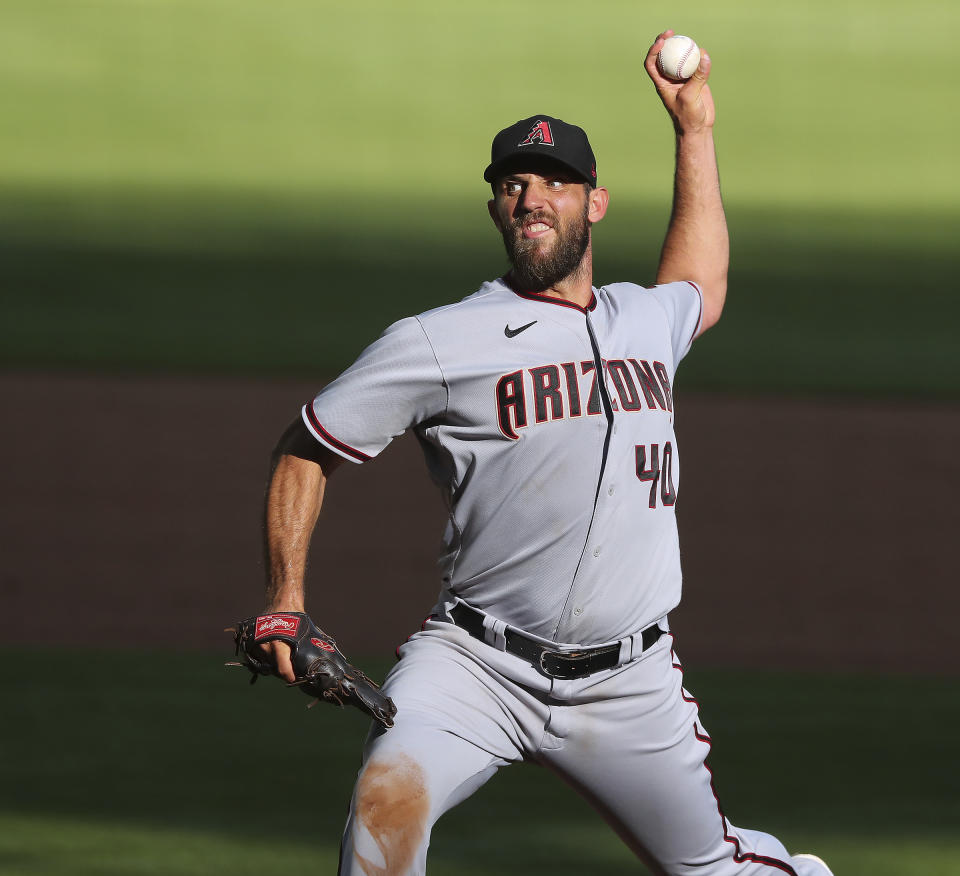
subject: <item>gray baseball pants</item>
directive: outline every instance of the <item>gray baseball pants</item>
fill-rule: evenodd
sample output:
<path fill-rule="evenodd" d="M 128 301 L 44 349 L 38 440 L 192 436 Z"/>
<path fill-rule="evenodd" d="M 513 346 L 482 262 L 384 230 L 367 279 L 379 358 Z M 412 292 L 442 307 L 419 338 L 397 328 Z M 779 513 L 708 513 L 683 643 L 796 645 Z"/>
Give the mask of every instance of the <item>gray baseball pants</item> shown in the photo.
<path fill-rule="evenodd" d="M 410 876 L 424 873 L 431 830 L 437 818 L 480 788 L 500 767 L 526 760 L 550 767 L 589 801 L 653 873 L 682 876 L 823 876 L 825 870 L 810 860 L 794 860 L 774 836 L 733 826 L 722 814 L 705 760 L 710 750 L 709 736 L 699 721 L 697 703 L 682 685 L 682 670 L 669 633 L 633 662 L 577 680 L 550 679 L 519 658 L 480 642 L 450 623 L 431 621 L 399 649 L 401 658 L 383 685 L 398 707 L 395 727 L 385 732 L 372 731 L 367 743 L 343 839 L 340 873 L 344 876 Z"/>

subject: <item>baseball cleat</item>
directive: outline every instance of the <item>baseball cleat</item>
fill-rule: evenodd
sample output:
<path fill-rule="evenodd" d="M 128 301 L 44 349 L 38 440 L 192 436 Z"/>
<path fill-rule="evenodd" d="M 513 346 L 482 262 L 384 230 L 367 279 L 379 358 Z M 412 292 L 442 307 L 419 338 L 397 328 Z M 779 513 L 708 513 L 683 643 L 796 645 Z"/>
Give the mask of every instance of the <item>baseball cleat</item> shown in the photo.
<path fill-rule="evenodd" d="M 834 875 L 825 862 L 819 857 L 815 855 L 807 853 L 793 855 L 792 857 L 797 860 L 807 860 L 815 862 L 821 865 L 829 876 L 834 876 Z"/>

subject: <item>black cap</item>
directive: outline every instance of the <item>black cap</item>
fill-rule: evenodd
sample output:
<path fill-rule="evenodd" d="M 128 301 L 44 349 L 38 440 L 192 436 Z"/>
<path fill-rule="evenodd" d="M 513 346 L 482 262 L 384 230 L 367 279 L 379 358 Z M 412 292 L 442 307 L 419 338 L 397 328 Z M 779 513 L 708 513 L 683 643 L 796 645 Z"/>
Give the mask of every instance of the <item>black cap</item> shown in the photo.
<path fill-rule="evenodd" d="M 585 181 L 595 186 L 597 181 L 596 162 L 585 131 L 581 128 L 546 115 L 536 115 L 520 121 L 500 131 L 494 138 L 491 149 L 491 162 L 484 172 L 484 179 L 490 183 L 509 169 L 517 169 L 523 166 L 524 158 L 531 155 L 551 159 L 571 170 Z"/>

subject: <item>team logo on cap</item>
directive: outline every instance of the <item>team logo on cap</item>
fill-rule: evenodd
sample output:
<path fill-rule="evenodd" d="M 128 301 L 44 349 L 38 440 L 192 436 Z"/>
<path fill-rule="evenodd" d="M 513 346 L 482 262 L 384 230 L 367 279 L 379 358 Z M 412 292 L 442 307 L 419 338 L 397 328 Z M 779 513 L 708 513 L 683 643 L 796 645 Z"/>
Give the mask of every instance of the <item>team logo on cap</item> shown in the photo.
<path fill-rule="evenodd" d="M 537 122 L 524 139 L 517 146 L 524 146 L 531 145 L 538 143 L 551 146 L 555 145 L 549 123 L 541 120 Z"/>

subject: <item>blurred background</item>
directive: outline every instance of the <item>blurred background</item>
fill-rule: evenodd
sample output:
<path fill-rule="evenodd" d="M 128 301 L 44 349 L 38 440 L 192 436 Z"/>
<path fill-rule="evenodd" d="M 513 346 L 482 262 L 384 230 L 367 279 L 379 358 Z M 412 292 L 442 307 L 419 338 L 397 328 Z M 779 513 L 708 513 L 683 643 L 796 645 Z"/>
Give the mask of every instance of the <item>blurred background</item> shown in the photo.
<path fill-rule="evenodd" d="M 204 0 L 5 0 L 0 9 L 0 486 L 0 604 L 7 671 L 0 680 L 0 872 L 7 874 L 243 874 L 294 867 L 335 873 L 337 844 L 366 726 L 360 715 L 313 709 L 267 680 L 252 690 L 219 664 L 232 653 L 223 627 L 261 608 L 260 507 L 271 446 L 301 405 L 394 319 L 461 298 L 506 268 L 481 175 L 496 130 L 539 111 L 587 129 L 612 206 L 595 233 L 595 282 L 652 282 L 671 203 L 672 129 L 641 66 L 648 46 L 662 28 L 692 35 L 712 55 L 718 153 L 732 245 L 730 296 L 722 324 L 699 340 L 678 373 L 685 601 L 673 624 L 713 745 L 720 798 L 734 822 L 774 830 L 795 850 L 815 850 L 844 874 L 960 874 L 958 771 L 951 736 L 959 716 L 954 492 L 960 485 L 960 346 L 956 343 L 960 176 L 956 172 L 959 7 L 937 2 L 689 2 L 677 11 L 624 2 L 275 2 Z M 347 651 L 381 677 L 395 648 L 429 611 L 438 586 L 433 562 L 444 514 L 407 437 L 376 461 L 335 477 L 314 546 L 307 606 Z M 516 766 L 442 820 L 435 831 L 431 873 L 637 873 L 631 857 L 600 819 L 541 770 Z"/>

